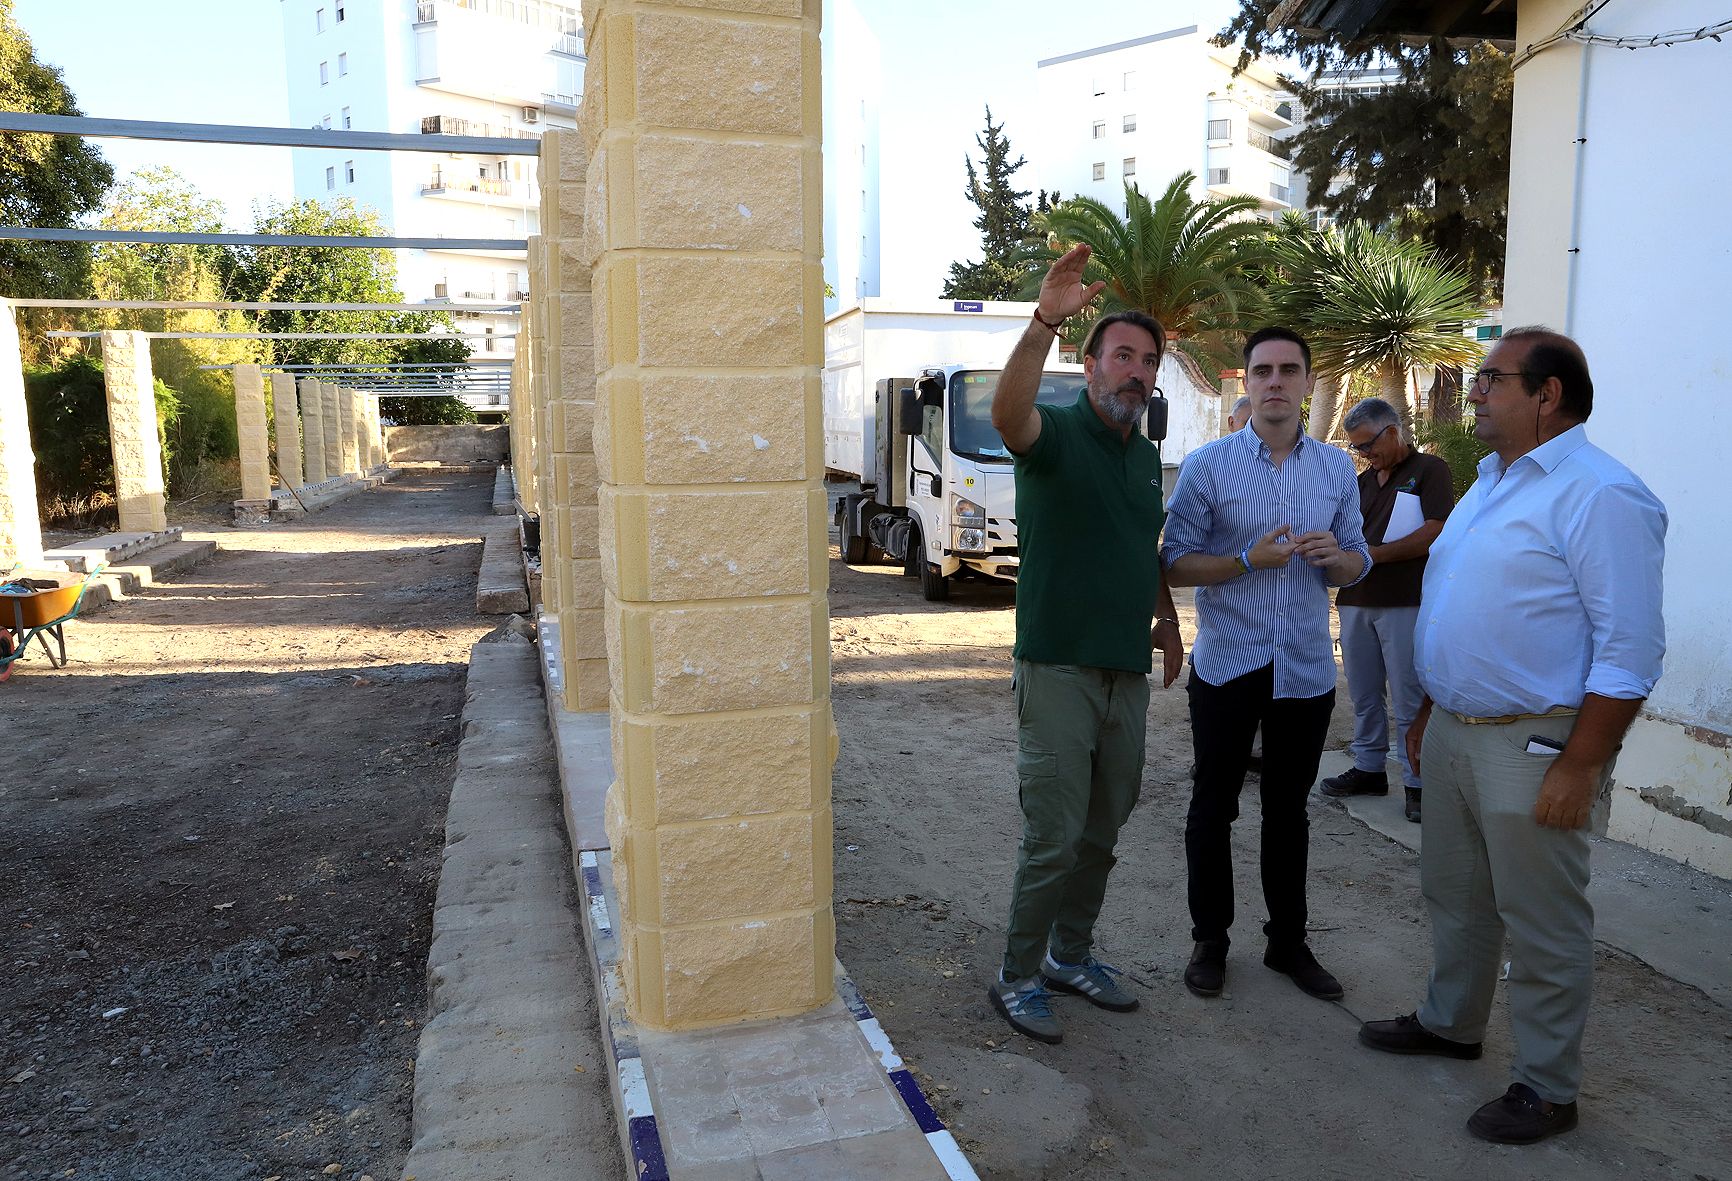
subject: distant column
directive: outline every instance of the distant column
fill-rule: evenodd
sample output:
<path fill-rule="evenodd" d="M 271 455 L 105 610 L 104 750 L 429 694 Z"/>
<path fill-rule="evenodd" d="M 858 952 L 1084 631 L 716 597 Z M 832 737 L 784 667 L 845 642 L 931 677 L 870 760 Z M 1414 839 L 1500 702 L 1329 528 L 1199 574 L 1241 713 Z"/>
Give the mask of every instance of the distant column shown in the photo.
<path fill-rule="evenodd" d="M 120 532 L 160 532 L 167 528 L 162 458 L 148 336 L 136 331 L 104 331 L 101 336 L 116 495 Z"/>
<path fill-rule="evenodd" d="M 323 401 L 319 382 L 302 377 L 297 383 L 300 410 L 303 424 L 305 482 L 310 485 L 322 483 L 327 477 L 324 458 Z"/>
<path fill-rule="evenodd" d="M 340 441 L 342 452 L 342 469 L 344 473 L 359 475 L 362 470 L 359 455 L 359 429 L 357 420 L 358 408 L 357 402 L 358 396 L 354 390 L 338 386 Z"/>
<path fill-rule="evenodd" d="M 288 486 L 297 488 L 303 486 L 305 482 L 302 462 L 301 429 L 295 381 L 289 373 L 273 372 L 271 376 L 272 397 L 278 466 L 283 479 Z"/>
<path fill-rule="evenodd" d="M 242 364 L 233 369 L 241 485 L 240 499 L 244 501 L 269 502 L 271 481 L 269 466 L 269 431 L 261 370 L 257 364 Z"/>
<path fill-rule="evenodd" d="M 34 458 L 30 439 L 19 343 L 12 304 L 0 299 L 0 574 L 19 562 L 29 566 L 42 560 L 42 542 L 34 474 Z"/>
<path fill-rule="evenodd" d="M 334 383 L 318 382 L 321 401 L 321 420 L 323 439 L 324 463 L 326 479 L 334 479 L 345 473 L 342 461 L 341 424 L 338 389 Z"/>

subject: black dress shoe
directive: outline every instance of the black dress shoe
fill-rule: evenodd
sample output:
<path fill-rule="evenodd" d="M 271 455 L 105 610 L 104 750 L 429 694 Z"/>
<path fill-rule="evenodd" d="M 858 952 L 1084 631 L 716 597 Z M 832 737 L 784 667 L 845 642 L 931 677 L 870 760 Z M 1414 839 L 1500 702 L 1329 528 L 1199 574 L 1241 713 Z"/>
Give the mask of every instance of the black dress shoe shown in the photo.
<path fill-rule="evenodd" d="M 1422 819 L 1421 806 L 1421 790 L 1413 788 L 1404 788 L 1404 815 L 1409 822 L 1420 823 Z"/>
<path fill-rule="evenodd" d="M 1436 1055 L 1465 1060 L 1475 1060 L 1482 1056 L 1482 1043 L 1463 1043 L 1444 1038 L 1425 1029 L 1413 1013 L 1390 1020 L 1369 1021 L 1362 1024 L 1357 1037 L 1362 1044 L 1390 1053 L 1418 1055 Z"/>
<path fill-rule="evenodd" d="M 1324 779 L 1320 786 L 1321 793 L 1334 799 L 1358 795 L 1384 796 L 1388 794 L 1389 787 L 1387 773 L 1383 771 L 1369 772 L 1353 767 L 1340 775 Z"/>
<path fill-rule="evenodd" d="M 1207 998 L 1218 997 L 1224 988 L 1226 942 L 1202 941 L 1195 944 L 1194 952 L 1184 972 L 1184 980 L 1187 988 L 1195 995 Z"/>
<path fill-rule="evenodd" d="M 1264 958 L 1265 965 L 1290 977 L 1298 987 L 1313 997 L 1331 1001 L 1341 999 L 1344 994 L 1340 982 L 1320 965 L 1307 945 L 1303 942 L 1282 947 L 1272 944 L 1267 948 Z"/>
<path fill-rule="evenodd" d="M 1577 1102 L 1553 1103 L 1542 1100 L 1529 1086 L 1518 1083 L 1511 1085 L 1506 1093 L 1479 1108 L 1467 1122 L 1468 1131 L 1481 1139 L 1502 1144 L 1529 1144 L 1570 1130 L 1578 1126 Z"/>

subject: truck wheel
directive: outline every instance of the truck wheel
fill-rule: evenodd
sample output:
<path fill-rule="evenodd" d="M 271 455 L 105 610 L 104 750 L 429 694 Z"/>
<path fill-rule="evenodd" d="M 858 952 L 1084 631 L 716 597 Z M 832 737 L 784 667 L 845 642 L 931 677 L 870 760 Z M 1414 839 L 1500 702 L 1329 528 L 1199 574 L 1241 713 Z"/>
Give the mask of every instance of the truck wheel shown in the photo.
<path fill-rule="evenodd" d="M 948 599 L 950 591 L 950 579 L 940 572 L 940 567 L 925 560 L 923 553 L 919 555 L 921 587 L 923 598 L 928 601 L 943 601 Z"/>
<path fill-rule="evenodd" d="M 855 534 L 851 522 L 852 514 L 844 504 L 839 523 L 839 548 L 843 562 L 852 565 L 863 564 L 866 556 L 867 542 L 865 538 Z"/>

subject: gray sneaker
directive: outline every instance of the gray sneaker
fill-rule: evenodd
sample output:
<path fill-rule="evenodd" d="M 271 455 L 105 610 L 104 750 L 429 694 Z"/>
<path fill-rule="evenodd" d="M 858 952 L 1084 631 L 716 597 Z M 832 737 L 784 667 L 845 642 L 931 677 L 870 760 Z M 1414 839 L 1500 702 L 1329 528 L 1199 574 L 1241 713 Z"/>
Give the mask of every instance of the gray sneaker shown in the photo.
<path fill-rule="evenodd" d="M 1051 1010 L 1050 1004 L 1051 994 L 1044 988 L 1040 975 L 1018 981 L 995 980 L 989 987 L 989 999 L 1014 1029 L 1033 1039 L 1050 1044 L 1058 1044 L 1062 1039 L 1062 1031 Z"/>
<path fill-rule="evenodd" d="M 1060 991 L 1080 995 L 1096 1006 L 1116 1012 L 1128 1012 L 1139 1008 L 1139 1000 L 1122 989 L 1116 980 L 1123 972 L 1090 956 L 1077 965 L 1064 965 L 1055 960 L 1049 951 L 1044 957 L 1041 974 L 1048 983 Z"/>

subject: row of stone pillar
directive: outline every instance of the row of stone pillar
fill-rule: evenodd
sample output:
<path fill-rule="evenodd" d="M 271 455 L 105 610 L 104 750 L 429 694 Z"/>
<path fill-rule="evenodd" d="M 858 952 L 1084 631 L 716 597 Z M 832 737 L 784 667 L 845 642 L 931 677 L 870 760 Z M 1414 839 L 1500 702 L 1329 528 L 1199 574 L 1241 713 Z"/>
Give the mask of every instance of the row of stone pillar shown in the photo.
<path fill-rule="evenodd" d="M 727 0 L 679 9 L 633 0 L 585 4 L 588 62 L 579 130 L 546 132 L 540 160 L 541 234 L 529 244 L 530 287 L 513 375 L 512 443 L 520 500 L 541 514 L 544 613 L 559 619 L 567 709 L 610 710 L 616 780 L 608 793 L 607 822 L 621 916 L 622 979 L 633 1018 L 652 1027 L 679 1028 L 795 1013 L 826 1003 L 833 991 L 830 777 L 836 742 L 829 697 L 827 520 L 818 379 L 822 341 L 818 0 Z"/>
<path fill-rule="evenodd" d="M 377 398 L 334 384 L 270 373 L 279 471 L 287 486 L 298 488 L 347 474 L 364 475 L 387 462 Z M 165 490 L 148 334 L 134 331 L 103 331 L 101 341 L 120 532 L 159 532 L 167 528 Z M 41 532 L 15 313 L 10 303 L 0 299 L 0 573 L 19 563 L 30 565 L 42 561 Z M 242 501 L 269 507 L 271 490 L 271 417 L 265 400 L 263 373 L 257 364 L 234 368 Z"/>

